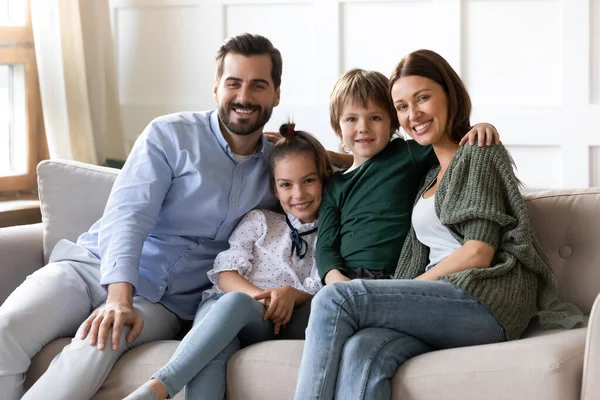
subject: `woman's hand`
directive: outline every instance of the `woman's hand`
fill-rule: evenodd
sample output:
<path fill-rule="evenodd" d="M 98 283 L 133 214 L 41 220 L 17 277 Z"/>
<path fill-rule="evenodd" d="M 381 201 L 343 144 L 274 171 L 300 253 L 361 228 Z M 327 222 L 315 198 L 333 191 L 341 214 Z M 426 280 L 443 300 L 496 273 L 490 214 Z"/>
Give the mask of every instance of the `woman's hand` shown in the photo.
<path fill-rule="evenodd" d="M 499 144 L 499 136 L 498 132 L 494 126 L 490 124 L 486 123 L 482 123 L 476 125 L 463 137 L 459 143 L 460 147 L 468 141 L 470 145 L 474 145 L 476 140 L 477 140 L 479 147 L 483 147 L 484 146 L 489 147 L 493 144 Z"/>

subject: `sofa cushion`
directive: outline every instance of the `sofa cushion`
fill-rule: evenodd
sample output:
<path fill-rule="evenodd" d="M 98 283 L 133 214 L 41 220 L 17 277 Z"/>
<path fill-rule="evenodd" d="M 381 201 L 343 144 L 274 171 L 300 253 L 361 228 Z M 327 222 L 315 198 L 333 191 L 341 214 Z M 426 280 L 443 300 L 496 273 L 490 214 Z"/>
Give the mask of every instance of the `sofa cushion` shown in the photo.
<path fill-rule="evenodd" d="M 110 400 L 123 398 L 149 379 L 154 372 L 168 361 L 180 342 L 171 340 L 172 341 L 159 341 L 148 344 L 141 345 L 125 353 L 117 362 L 102 386 L 92 400 Z M 70 338 L 61 338 L 51 342 L 42 349 L 33 359 L 27 374 L 24 387 L 27 391 L 46 370 L 53 359 L 70 342 Z M 184 400 L 183 392 L 173 398 L 179 400 Z"/>
<path fill-rule="evenodd" d="M 539 399 L 550 400 L 574 400 L 579 399 L 583 369 L 584 347 L 586 335 L 586 328 L 581 328 L 567 331 L 554 331 L 538 332 L 533 336 L 515 341 L 482 346 L 477 346 L 427 353 L 410 360 L 398 370 L 392 382 L 394 398 L 405 400 L 431 400 L 435 399 L 454 400 L 502 399 L 511 400 Z"/>
<path fill-rule="evenodd" d="M 586 327 L 567 331 L 544 331 L 534 330 L 521 340 L 496 344 L 438 351 L 417 356 L 404 364 L 398 371 L 393 380 L 393 399 L 412 400 L 442 399 L 447 400 L 483 399 L 510 400 L 542 399 L 547 400 L 578 400 L 581 385 Z M 250 346 L 235 353 L 228 363 L 227 396 L 229 400 L 293 399 L 304 341 L 281 340 L 264 342 Z M 179 342 L 175 341 L 160 341 L 139 346 L 124 354 L 116 364 L 102 387 L 93 399 L 106 400 L 124 397 L 144 382 L 170 358 Z M 68 343 L 69 339 L 59 339 L 46 346 L 32 361 L 32 365 L 27 375 L 26 388 L 30 387 L 47 367 L 52 359 Z"/>
<path fill-rule="evenodd" d="M 46 264 L 50 254 L 56 243 L 64 238 L 74 241 L 102 216 L 110 191 L 120 170 L 71 161 L 57 160 L 47 160 L 40 163 L 37 168 L 38 180 L 38 188 L 41 205 L 42 221 L 44 228 L 43 238 L 44 260 Z"/>
<path fill-rule="evenodd" d="M 588 316 L 593 303 L 600 290 L 600 269 L 597 264 L 600 259 L 600 247 L 597 242 L 600 235 L 600 213 L 598 209 L 600 202 L 600 188 L 576 189 L 540 192 L 524 195 L 529 210 L 537 237 L 543 249 L 549 260 L 559 285 L 561 299 L 572 303 L 579 307 Z"/>

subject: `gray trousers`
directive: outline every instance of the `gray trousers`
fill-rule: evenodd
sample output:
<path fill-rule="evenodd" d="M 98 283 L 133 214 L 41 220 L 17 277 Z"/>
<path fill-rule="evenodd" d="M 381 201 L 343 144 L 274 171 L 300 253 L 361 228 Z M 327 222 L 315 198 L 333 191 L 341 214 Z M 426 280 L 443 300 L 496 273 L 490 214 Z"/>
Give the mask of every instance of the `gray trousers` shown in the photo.
<path fill-rule="evenodd" d="M 154 304 L 140 297 L 134 297 L 134 309 L 144 318 L 144 325 L 140 336 L 130 345 L 124 341 L 130 328 L 123 329 L 119 349 L 114 352 L 109 345 L 102 352 L 89 345 L 88 338 L 80 340 L 77 333 L 80 326 L 92 312 L 106 301 L 106 294 L 100 283 L 100 262 L 86 250 L 67 241 L 61 241 L 53 251 L 49 264 L 28 277 L 9 297 L 0 308 L 0 400 L 35 399 L 90 399 L 101 386 L 115 363 L 124 352 L 143 343 L 174 338 L 180 329 L 182 323 L 177 316 L 159 304 Z M 60 337 L 74 337 L 71 342 L 52 362 L 45 374 L 23 395 L 23 383 L 32 358 L 48 343 Z M 108 335 L 110 344 L 112 331 Z"/>

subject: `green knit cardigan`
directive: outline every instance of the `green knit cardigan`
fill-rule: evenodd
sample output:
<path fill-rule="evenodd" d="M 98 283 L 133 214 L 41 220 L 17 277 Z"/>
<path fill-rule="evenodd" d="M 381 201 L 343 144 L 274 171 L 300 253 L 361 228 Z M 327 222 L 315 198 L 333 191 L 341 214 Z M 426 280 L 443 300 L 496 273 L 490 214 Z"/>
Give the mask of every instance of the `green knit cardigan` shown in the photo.
<path fill-rule="evenodd" d="M 581 312 L 573 305 L 559 300 L 557 283 L 546 256 L 534 235 L 531 219 L 518 187 L 509 155 L 502 145 L 483 147 L 464 145 L 457 151 L 440 183 L 435 195 L 435 210 L 441 222 L 462 245 L 469 240 L 478 240 L 492 245 L 496 250 L 490 267 L 471 269 L 439 277 L 486 305 L 505 329 L 509 341 L 520 337 L 532 318 L 537 317 L 542 328 L 571 328 L 583 320 Z M 429 249 L 418 241 L 412 227 L 403 246 L 395 274 L 395 279 L 412 279 L 424 272 L 428 261 Z M 440 167 L 436 166 L 429 171 L 419 192 L 419 199 L 436 177 Z"/>

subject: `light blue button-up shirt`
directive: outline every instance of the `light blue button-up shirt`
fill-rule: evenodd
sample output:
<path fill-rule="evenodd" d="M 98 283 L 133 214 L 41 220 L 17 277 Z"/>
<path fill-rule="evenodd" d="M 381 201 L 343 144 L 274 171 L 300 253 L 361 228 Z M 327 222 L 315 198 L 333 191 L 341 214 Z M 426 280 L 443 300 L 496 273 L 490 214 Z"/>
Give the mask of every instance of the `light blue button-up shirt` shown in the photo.
<path fill-rule="evenodd" d="M 219 128 L 217 111 L 204 112 L 171 114 L 152 121 L 138 139 L 114 185 L 102 218 L 78 239 L 78 244 L 86 248 L 101 259 L 101 284 L 106 285 L 118 282 L 127 282 L 133 285 L 135 293 L 153 302 L 158 302 L 184 319 L 193 319 L 202 291 L 211 285 L 205 273 L 212 268 L 214 259 L 218 253 L 228 248 L 228 238 L 242 217 L 251 210 L 257 208 L 273 208 L 276 202 L 271 188 L 268 160 L 272 145 L 262 136 L 256 151 L 249 159 L 238 164 L 233 159 L 232 153 Z"/>

